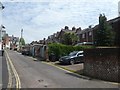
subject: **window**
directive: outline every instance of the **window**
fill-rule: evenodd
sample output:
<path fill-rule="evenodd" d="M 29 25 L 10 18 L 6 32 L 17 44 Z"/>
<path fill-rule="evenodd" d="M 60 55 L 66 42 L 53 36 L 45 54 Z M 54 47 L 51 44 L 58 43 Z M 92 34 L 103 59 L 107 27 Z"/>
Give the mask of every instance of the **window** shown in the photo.
<path fill-rule="evenodd" d="M 89 32 L 89 36 L 93 35 L 92 34 L 92 32 Z"/>
<path fill-rule="evenodd" d="M 83 53 L 78 53 L 77 56 L 83 56 Z"/>
<path fill-rule="evenodd" d="M 82 34 L 82 38 L 85 38 L 85 34 Z"/>

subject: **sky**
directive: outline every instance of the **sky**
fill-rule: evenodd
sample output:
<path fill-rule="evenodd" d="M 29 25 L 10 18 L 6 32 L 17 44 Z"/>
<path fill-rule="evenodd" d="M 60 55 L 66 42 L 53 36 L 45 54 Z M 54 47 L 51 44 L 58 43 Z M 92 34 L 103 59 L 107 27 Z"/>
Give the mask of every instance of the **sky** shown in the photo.
<path fill-rule="evenodd" d="M 120 0 L 3 0 L 2 2 L 6 9 L 2 10 L 2 23 L 6 28 L 6 30 L 9 35 L 13 35 L 17 37 L 21 37 L 20 36 L 21 29 L 23 29 L 23 36 L 27 44 L 28 43 L 29 43 L 36 40 L 38 41 L 44 38 L 46 38 L 56 32 L 59 31 L 67 25 L 71 29 L 74 25 L 76 28 L 80 27 L 83 29 L 87 28 L 89 25 L 93 25 L 94 26 L 98 24 L 98 18 L 101 13 L 104 13 L 108 19 L 109 20 L 114 18 L 118 16 L 118 1 Z"/>

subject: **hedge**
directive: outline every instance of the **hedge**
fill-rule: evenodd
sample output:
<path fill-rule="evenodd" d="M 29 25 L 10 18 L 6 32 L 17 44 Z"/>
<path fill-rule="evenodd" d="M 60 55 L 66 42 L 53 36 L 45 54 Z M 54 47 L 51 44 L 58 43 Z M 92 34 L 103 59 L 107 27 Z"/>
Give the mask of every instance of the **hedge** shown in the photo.
<path fill-rule="evenodd" d="M 68 55 L 70 52 L 74 51 L 78 51 L 83 50 L 89 48 L 95 48 L 92 46 L 73 46 L 60 44 L 56 43 L 53 43 L 48 45 L 48 50 L 49 56 L 54 55 L 57 60 L 62 56 Z"/>

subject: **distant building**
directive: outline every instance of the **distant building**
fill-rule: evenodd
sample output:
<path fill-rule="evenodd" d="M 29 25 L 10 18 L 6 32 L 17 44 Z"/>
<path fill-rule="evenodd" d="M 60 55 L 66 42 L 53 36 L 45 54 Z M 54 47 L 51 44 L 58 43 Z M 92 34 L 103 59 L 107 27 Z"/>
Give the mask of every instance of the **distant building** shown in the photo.
<path fill-rule="evenodd" d="M 14 37 L 13 34 L 10 38 L 10 48 L 14 50 L 14 49 L 18 49 L 19 47 L 19 37 Z"/>
<path fill-rule="evenodd" d="M 9 34 L 5 34 L 3 38 L 3 43 L 4 47 L 9 48 L 10 48 L 10 36 L 7 35 Z"/>
<path fill-rule="evenodd" d="M 120 0 L 118 3 L 118 16 L 120 16 Z"/>
<path fill-rule="evenodd" d="M 64 26 L 66 27 L 63 29 L 61 29 L 60 34 L 59 32 L 58 39 L 59 43 L 62 43 L 63 42 L 63 38 L 61 37 L 63 37 L 65 33 L 72 33 L 76 34 L 77 30 L 75 27 L 74 28 L 73 26 L 71 31 L 68 26 Z"/>
<path fill-rule="evenodd" d="M 86 43 L 93 44 L 93 29 L 89 27 L 89 28 L 84 29 L 79 31 L 78 33 L 77 31 L 77 37 L 78 35 L 79 39 L 78 43 L 82 43 L 80 44 L 84 43 L 82 44 Z"/>

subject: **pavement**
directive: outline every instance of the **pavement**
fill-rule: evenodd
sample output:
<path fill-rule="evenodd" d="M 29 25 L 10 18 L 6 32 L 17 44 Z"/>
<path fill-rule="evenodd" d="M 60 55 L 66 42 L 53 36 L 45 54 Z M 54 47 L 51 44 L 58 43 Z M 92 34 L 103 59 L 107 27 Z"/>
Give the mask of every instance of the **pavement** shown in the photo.
<path fill-rule="evenodd" d="M 2 55 L 0 51 L 0 89 L 1 90 L 3 88 L 7 88 L 8 80 L 8 73 L 7 66 L 5 58 L 5 56 L 1 56 Z"/>
<path fill-rule="evenodd" d="M 2 57 L 0 54 L 0 90 L 2 89 Z M 0 53 L 1 54 L 1 51 Z"/>
<path fill-rule="evenodd" d="M 40 61 L 34 61 L 34 59 L 27 56 L 24 56 L 17 52 L 13 51 L 7 50 L 9 56 L 18 74 L 20 79 L 22 89 L 23 88 L 118 88 L 118 85 L 116 84 L 109 83 L 98 80 L 91 80 L 79 77 L 72 73 L 62 69 L 56 67 L 42 62 Z M 81 67 L 82 69 L 82 66 Z"/>

